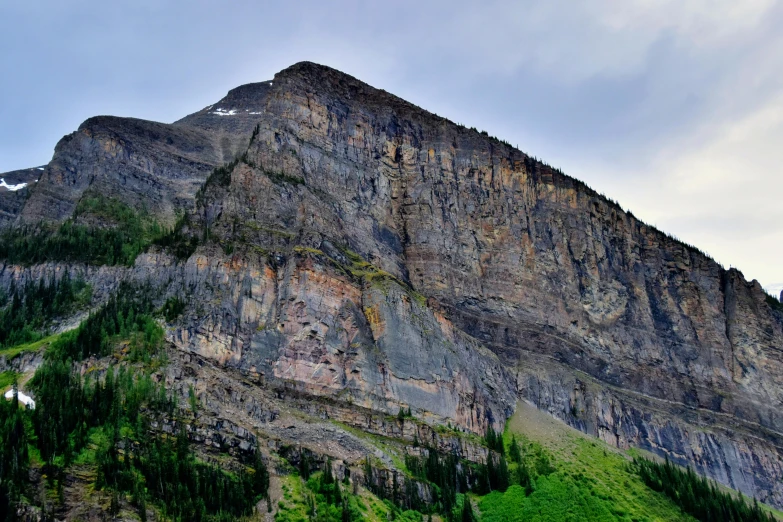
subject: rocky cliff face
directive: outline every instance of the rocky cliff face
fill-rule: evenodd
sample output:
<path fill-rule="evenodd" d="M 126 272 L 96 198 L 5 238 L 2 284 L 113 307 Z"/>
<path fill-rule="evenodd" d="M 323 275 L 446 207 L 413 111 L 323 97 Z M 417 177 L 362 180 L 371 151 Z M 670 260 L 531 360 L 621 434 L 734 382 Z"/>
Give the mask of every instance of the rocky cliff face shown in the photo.
<path fill-rule="evenodd" d="M 776 505 L 783 506 L 783 387 L 783 314 L 770 308 L 758 282 L 747 282 L 737 270 L 726 270 L 694 248 L 667 237 L 578 182 L 495 139 L 463 128 L 329 68 L 303 62 L 277 74 L 273 81 L 236 88 L 220 102 L 171 125 L 108 117 L 90 119 L 58 145 L 55 155 L 17 219 L 26 222 L 67 218 L 87 187 L 170 219 L 180 209 L 190 211 L 186 232 L 203 239 L 198 251 L 185 262 L 155 250 L 116 277 L 151 278 L 164 296 L 181 295 L 190 302 L 183 317 L 170 325 L 169 339 L 180 350 L 257 377 L 263 382 L 370 411 L 393 412 L 410 405 L 419 417 L 481 433 L 490 424 L 500 427 L 519 395 L 574 426 L 619 446 L 638 446 L 695 466 L 710 477 Z M 196 197 L 211 168 L 243 154 L 227 179 L 210 179 Z"/>
<path fill-rule="evenodd" d="M 37 183 L 39 178 L 43 173 L 44 167 L 38 167 L 36 168 L 26 169 L 4 173 L 0 175 L 0 226 L 6 225 L 15 221 L 31 192 L 31 186 Z"/>
<path fill-rule="evenodd" d="M 192 206 L 195 194 L 212 169 L 232 160 L 244 151 L 256 122 L 268 82 L 235 88 L 221 101 L 173 124 L 165 124 L 129 118 L 101 116 L 88 119 L 75 132 L 64 137 L 56 146 L 53 159 L 41 174 L 40 188 L 34 191 L 21 213 L 20 220 L 27 223 L 36 223 L 41 220 L 62 221 L 72 214 L 81 196 L 89 189 L 92 193 L 117 198 L 137 209 L 144 209 L 166 222 L 173 222 L 176 211 L 188 209 Z"/>
<path fill-rule="evenodd" d="M 417 417 L 441 424 L 456 423 L 476 433 L 484 433 L 489 422 L 498 428 L 512 411 L 515 400 L 513 382 L 494 354 L 458 330 L 443 316 L 432 311 L 394 281 L 372 284 L 357 281 L 333 268 L 325 255 L 296 251 L 272 264 L 258 256 L 227 256 L 214 250 L 200 252 L 182 265 L 166 255 L 147 255 L 138 260 L 132 276 L 140 282 L 153 278 L 168 295 L 186 295 L 190 304 L 183 318 L 168 331 L 173 345 L 227 367 L 240 369 L 271 385 L 290 388 L 307 395 L 332 398 L 361 408 L 395 414 L 402 408 L 411 408 Z"/>

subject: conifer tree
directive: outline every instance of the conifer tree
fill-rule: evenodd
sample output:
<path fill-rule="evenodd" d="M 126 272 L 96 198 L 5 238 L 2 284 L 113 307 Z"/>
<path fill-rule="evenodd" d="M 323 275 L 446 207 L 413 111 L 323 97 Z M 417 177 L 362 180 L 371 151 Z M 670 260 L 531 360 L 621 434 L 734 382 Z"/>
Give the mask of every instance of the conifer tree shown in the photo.
<path fill-rule="evenodd" d="M 518 480 L 519 485 L 524 489 L 526 495 L 530 495 L 532 492 L 532 481 L 529 470 L 525 462 L 521 462 L 517 468 Z"/>
<path fill-rule="evenodd" d="M 521 464 L 522 460 L 521 452 L 518 444 L 516 439 L 513 434 L 509 450 L 509 457 L 514 463 Z"/>
<path fill-rule="evenodd" d="M 463 507 L 461 515 L 461 522 L 478 522 L 472 508 L 472 504 L 469 498 L 466 495 L 464 498 Z"/>

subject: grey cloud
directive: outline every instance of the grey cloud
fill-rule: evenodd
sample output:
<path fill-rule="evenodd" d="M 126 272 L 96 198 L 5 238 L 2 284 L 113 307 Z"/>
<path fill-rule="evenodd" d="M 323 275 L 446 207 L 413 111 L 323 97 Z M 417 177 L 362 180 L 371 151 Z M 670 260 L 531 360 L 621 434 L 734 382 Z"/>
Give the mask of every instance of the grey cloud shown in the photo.
<path fill-rule="evenodd" d="M 356 0 L 288 2 L 177 0 L 96 1 L 9 1 L 0 3 L 0 123 L 0 172 L 46 163 L 57 140 L 94 114 L 117 114 L 170 122 L 212 103 L 238 84 L 263 80 L 296 61 L 310 60 L 330 65 L 458 122 L 486 130 L 582 179 L 610 196 L 625 195 L 624 206 L 652 208 L 662 197 L 651 182 L 678 170 L 674 162 L 692 150 L 708 150 L 717 133 L 771 104 L 783 90 L 783 2 L 763 0 L 694 2 L 663 0 L 657 2 L 600 0 L 498 1 L 404 1 L 383 4 Z M 775 220 L 753 221 L 751 209 L 736 206 L 736 226 L 767 230 Z M 770 156 L 757 184 L 776 176 L 775 157 L 766 141 L 758 145 Z M 721 210 L 704 208 L 704 224 Z M 647 187 L 646 199 L 634 191 L 635 182 Z"/>

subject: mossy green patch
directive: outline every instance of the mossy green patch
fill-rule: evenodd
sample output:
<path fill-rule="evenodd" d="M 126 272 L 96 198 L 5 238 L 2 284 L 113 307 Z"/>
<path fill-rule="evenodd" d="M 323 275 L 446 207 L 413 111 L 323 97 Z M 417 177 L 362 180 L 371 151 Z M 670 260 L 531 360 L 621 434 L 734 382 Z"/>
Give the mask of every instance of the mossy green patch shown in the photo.
<path fill-rule="evenodd" d="M 405 455 L 405 446 L 407 442 L 401 439 L 396 439 L 366 432 L 361 430 L 336 421 L 331 421 L 335 424 L 359 438 L 369 443 L 381 451 L 390 458 L 395 468 L 410 475 L 410 471 L 407 468 L 404 461 Z"/>
<path fill-rule="evenodd" d="M 325 255 L 323 251 L 314 248 L 302 246 L 295 246 L 293 251 L 299 254 L 304 255 L 308 254 L 313 255 Z"/>
<path fill-rule="evenodd" d="M 275 522 L 308 522 L 309 520 L 307 500 L 305 494 L 304 486 L 300 477 L 295 474 L 285 476 L 281 477 L 281 486 L 283 493 L 283 499 L 278 501 L 278 511 L 275 516 Z"/>
<path fill-rule="evenodd" d="M 5 392 L 7 388 L 11 387 L 13 383 L 20 376 L 15 372 L 11 371 L 8 371 L 0 373 L 0 391 Z"/>

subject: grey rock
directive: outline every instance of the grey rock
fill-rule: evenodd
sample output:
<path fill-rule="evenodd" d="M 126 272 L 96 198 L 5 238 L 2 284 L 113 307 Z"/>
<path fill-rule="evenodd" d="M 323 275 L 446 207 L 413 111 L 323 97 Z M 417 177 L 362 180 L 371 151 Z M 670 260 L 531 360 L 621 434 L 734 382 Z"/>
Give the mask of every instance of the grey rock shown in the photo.
<path fill-rule="evenodd" d="M 783 433 L 783 314 L 768 306 L 762 286 L 644 223 L 584 185 L 503 142 L 455 124 L 330 68 L 303 62 L 278 73 L 273 81 L 239 87 L 218 103 L 170 125 L 107 117 L 91 119 L 58 145 L 55 156 L 19 214 L 21 222 L 65 219 L 86 190 L 113 196 L 170 220 L 178 209 L 190 210 L 190 232 L 201 237 L 208 226 L 211 240 L 184 263 L 156 250 L 140 257 L 132 269 L 89 273 L 100 287 L 110 288 L 121 278 L 154 281 L 161 296 L 184 295 L 190 303 L 182 317 L 168 327 L 168 339 L 178 348 L 227 371 L 241 371 L 290 401 L 294 396 L 331 401 L 345 408 L 394 414 L 400 407 L 411 407 L 421 419 L 479 433 L 489 425 L 501 427 L 519 395 L 579 429 L 619 446 L 638 446 L 692 465 L 712 478 L 782 507 L 781 437 Z M 199 201 L 193 196 L 212 168 L 246 152 L 245 160 L 232 169 L 229 186 L 208 185 Z M 265 423 L 274 408 L 255 405 L 242 410 L 252 422 Z M 32 273 L 36 268 L 5 267 L 2 281 Z M 236 401 L 235 394 L 226 394 L 216 401 Z M 308 440 L 301 428 L 294 431 L 299 441 Z M 204 440 L 224 440 L 205 432 Z"/>
<path fill-rule="evenodd" d="M 7 185 L 16 186 L 27 183 L 27 187 L 12 191 L 3 186 L 0 186 L 0 228 L 15 221 L 25 204 L 30 192 L 43 174 L 43 167 L 33 168 L 13 171 L 0 174 L 0 179 L 4 180 Z"/>

